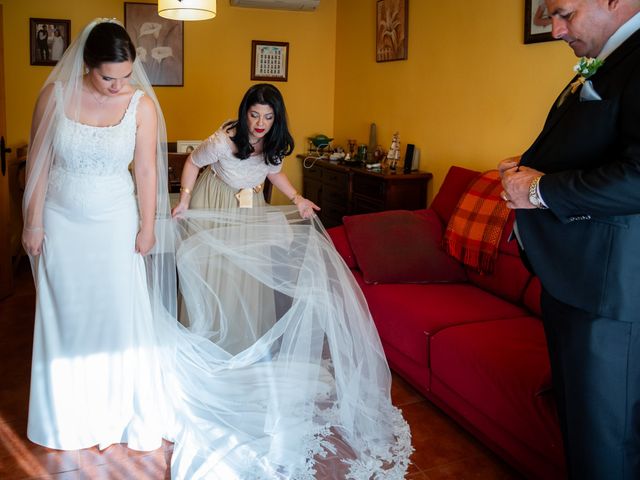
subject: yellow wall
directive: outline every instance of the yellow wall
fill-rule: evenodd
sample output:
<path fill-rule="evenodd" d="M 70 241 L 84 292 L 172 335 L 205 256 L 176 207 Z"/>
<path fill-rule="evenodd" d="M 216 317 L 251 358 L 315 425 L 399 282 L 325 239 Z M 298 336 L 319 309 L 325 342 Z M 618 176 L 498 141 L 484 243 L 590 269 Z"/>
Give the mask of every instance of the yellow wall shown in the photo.
<path fill-rule="evenodd" d="M 455 1 L 409 0 L 408 60 L 402 61 L 375 63 L 376 2 L 372 0 L 350 0 L 338 2 L 337 25 L 336 82 L 334 135 L 339 143 L 345 144 L 348 137 L 368 144 L 369 123 L 376 122 L 379 143 L 388 150 L 394 130 L 400 133 L 402 156 L 407 143 L 414 143 L 421 151 L 421 169 L 434 172 L 434 188 L 439 186 L 449 166 L 455 164 L 478 169 L 494 168 L 499 159 L 521 153 L 530 144 L 541 127 L 549 107 L 561 88 L 573 75 L 572 68 L 576 60 L 563 41 L 523 45 L 524 2 L 511 0 L 459 0 Z"/>
<path fill-rule="evenodd" d="M 421 169 L 434 172 L 433 195 L 451 163 L 479 169 L 491 168 L 504 157 L 521 153 L 538 133 L 550 104 L 569 77 L 575 60 L 569 48 L 561 42 L 523 45 L 523 2 L 511 0 L 462 0 L 447 2 L 432 0 L 410 0 L 408 61 L 375 63 L 375 0 L 322 0 L 317 11 L 311 13 L 232 8 L 227 0 L 218 0 L 218 17 L 210 21 L 185 23 L 185 58 L 184 87 L 157 87 L 157 92 L 166 116 L 169 140 L 204 138 L 227 118 L 234 117 L 240 97 L 249 85 L 250 44 L 252 39 L 290 41 L 289 82 L 277 84 L 285 96 L 298 153 L 305 149 L 307 136 L 321 132 L 336 138 L 335 143 L 345 145 L 348 137 L 367 143 L 370 122 L 378 125 L 378 142 L 388 150 L 393 131 L 399 131 L 402 147 L 411 142 L 422 150 Z M 117 0 L 0 0 L 4 7 L 4 27 L 8 136 L 11 144 L 18 144 L 27 140 L 30 114 L 37 92 L 52 67 L 30 66 L 28 59 L 28 17 L 71 18 L 73 38 L 95 16 L 123 17 L 124 2 Z M 296 187 L 301 187 L 301 167 L 292 157 L 284 167 Z M 276 196 L 275 202 L 284 203 L 283 196 Z"/>
<path fill-rule="evenodd" d="M 214 20 L 185 23 L 184 46 L 185 53 L 184 87 L 155 87 L 165 115 L 169 140 L 188 139 L 202 139 L 210 134 L 226 119 L 235 118 L 241 97 L 251 84 L 250 77 L 251 40 L 285 41 L 290 43 L 290 53 L 288 81 L 275 83 L 285 96 L 292 132 L 297 145 L 296 152 L 304 152 L 307 136 L 320 132 L 330 132 L 333 125 L 336 6 L 337 0 L 323 0 L 316 12 L 297 12 L 229 7 L 229 0 L 217 0 L 218 15 Z M 12 145 L 27 143 L 31 112 L 40 87 L 53 67 L 29 66 L 29 17 L 70 19 L 72 39 L 76 37 L 87 23 L 96 16 L 124 18 L 124 2 L 120 0 L 3 0 L 6 83 L 8 138 Z M 297 161 L 291 156 L 284 168 L 294 185 L 301 187 L 301 169 Z M 287 200 L 278 192 L 274 198 L 275 203 L 283 203 Z"/>

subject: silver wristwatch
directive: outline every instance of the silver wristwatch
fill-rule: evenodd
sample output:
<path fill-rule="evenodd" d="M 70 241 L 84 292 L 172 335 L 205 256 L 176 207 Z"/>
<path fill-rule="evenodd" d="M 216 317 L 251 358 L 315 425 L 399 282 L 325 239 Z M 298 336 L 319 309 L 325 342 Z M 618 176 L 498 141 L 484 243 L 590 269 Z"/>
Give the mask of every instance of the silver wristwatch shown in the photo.
<path fill-rule="evenodd" d="M 534 178 L 530 184 L 529 189 L 529 200 L 532 205 L 537 208 L 542 209 L 548 208 L 543 204 L 538 191 L 538 187 L 541 177 L 542 176 L 537 176 L 539 177 Z"/>

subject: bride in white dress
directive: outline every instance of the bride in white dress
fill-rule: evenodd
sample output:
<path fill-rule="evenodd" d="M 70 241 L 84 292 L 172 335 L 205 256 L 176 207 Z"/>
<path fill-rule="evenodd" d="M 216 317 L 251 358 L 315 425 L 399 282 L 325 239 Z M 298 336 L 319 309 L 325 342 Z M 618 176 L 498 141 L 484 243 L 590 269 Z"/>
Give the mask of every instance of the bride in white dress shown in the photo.
<path fill-rule="evenodd" d="M 123 442 L 138 450 L 156 449 L 161 445 L 166 410 L 156 395 L 162 386 L 157 351 L 149 341 L 153 332 L 151 311 L 146 285 L 143 255 L 153 246 L 156 191 L 156 111 L 152 100 L 127 83 L 133 67 L 123 50 L 113 63 L 98 63 L 92 57 L 121 27 L 114 23 L 101 23 L 88 38 L 85 59 L 90 72 L 83 77 L 78 98 L 67 98 L 69 85 L 59 80 L 43 88 L 35 113 L 35 126 L 43 123 L 47 114 L 57 126 L 51 146 L 52 162 L 40 176 L 47 181 L 46 197 L 42 212 L 31 207 L 26 209 L 25 246 L 33 242 L 28 235 L 43 237 L 42 253 L 35 261 L 36 282 L 38 286 L 28 436 L 36 443 L 59 449 L 74 449 Z M 127 169 L 135 151 L 136 184 L 140 201 L 139 216 L 131 175 Z M 44 194 L 39 183 L 33 192 L 31 206 Z"/>
<path fill-rule="evenodd" d="M 361 293 L 317 220 L 301 219 L 295 207 L 208 211 L 189 210 L 177 221 L 170 218 L 167 190 L 166 133 L 161 111 L 126 31 L 116 21 L 99 19 L 91 23 L 65 53 L 43 87 L 34 114 L 24 205 L 24 244 L 31 257 L 37 295 L 28 437 L 47 447 L 66 450 L 122 443 L 139 450 L 156 449 L 163 438 L 175 442 L 170 475 L 176 479 L 404 479 L 411 448 L 408 426 L 389 399 L 390 376 L 378 337 Z M 267 304 L 279 306 L 270 310 L 272 328 L 242 351 L 231 351 L 215 341 L 234 323 L 251 323 L 255 305 L 247 305 L 248 292 L 228 287 L 249 274 L 272 294 Z M 188 330 L 176 321 L 176 258 L 184 300 L 198 330 Z M 221 271 L 212 284 L 211 269 Z M 128 170 L 132 159 L 134 180 Z"/>

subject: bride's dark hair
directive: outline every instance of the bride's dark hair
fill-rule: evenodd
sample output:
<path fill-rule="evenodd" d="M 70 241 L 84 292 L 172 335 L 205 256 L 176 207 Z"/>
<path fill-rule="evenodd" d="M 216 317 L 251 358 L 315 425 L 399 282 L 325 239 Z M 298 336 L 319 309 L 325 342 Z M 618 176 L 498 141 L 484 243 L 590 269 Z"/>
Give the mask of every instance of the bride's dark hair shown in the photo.
<path fill-rule="evenodd" d="M 109 62 L 115 62 L 134 61 L 136 57 L 136 51 L 134 45 L 125 29 L 119 24 L 111 22 L 103 22 L 94 26 L 87 38 L 83 54 L 83 59 L 86 66 L 90 68 L 98 68 L 102 63 Z"/>
<path fill-rule="evenodd" d="M 270 106 L 274 113 L 274 121 L 270 130 L 264 138 L 263 149 L 265 163 L 273 165 L 279 165 L 284 157 L 290 155 L 294 149 L 294 141 L 288 129 L 287 115 L 283 98 L 279 90 L 271 84 L 261 83 L 253 86 L 245 93 L 238 110 L 238 119 L 223 126 L 228 130 L 235 129 L 235 134 L 231 139 L 237 147 L 236 157 L 240 159 L 247 159 L 255 151 L 249 140 L 249 131 L 247 123 L 247 114 L 250 107 L 257 104 Z"/>

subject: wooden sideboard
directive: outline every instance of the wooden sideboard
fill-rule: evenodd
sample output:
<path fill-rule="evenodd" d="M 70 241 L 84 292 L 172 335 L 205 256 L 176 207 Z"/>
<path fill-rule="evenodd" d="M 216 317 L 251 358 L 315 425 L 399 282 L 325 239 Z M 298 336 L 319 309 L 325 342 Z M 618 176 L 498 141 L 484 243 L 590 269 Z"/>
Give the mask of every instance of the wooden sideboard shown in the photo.
<path fill-rule="evenodd" d="M 179 193 L 180 189 L 180 181 L 183 167 L 185 162 L 189 155 L 188 153 L 184 153 L 168 152 L 168 173 L 169 193 Z"/>
<path fill-rule="evenodd" d="M 376 172 L 363 167 L 350 166 L 321 159 L 314 160 L 298 154 L 303 166 L 303 195 L 321 207 L 319 216 L 325 227 L 329 228 L 341 224 L 343 215 L 375 212 L 387 210 L 400 209 L 412 210 L 426 208 L 428 184 L 432 177 L 429 172 L 393 173 L 388 171 Z"/>

